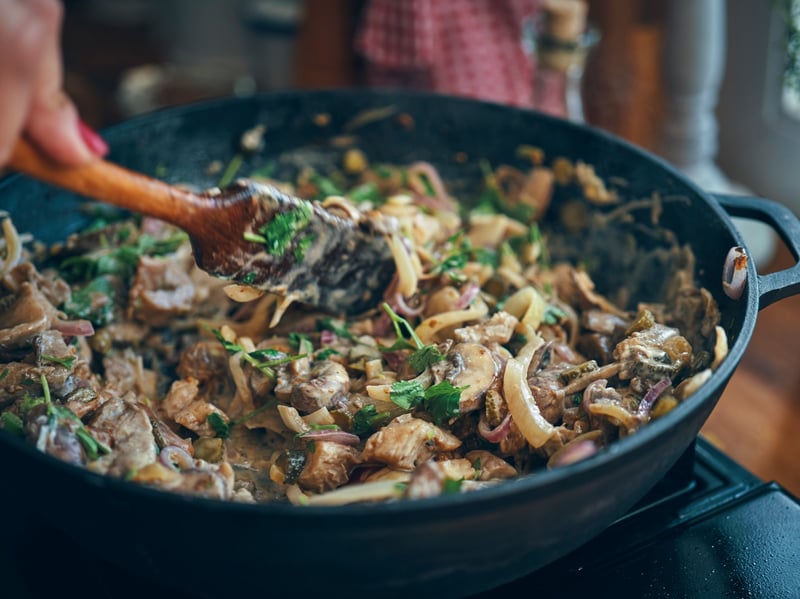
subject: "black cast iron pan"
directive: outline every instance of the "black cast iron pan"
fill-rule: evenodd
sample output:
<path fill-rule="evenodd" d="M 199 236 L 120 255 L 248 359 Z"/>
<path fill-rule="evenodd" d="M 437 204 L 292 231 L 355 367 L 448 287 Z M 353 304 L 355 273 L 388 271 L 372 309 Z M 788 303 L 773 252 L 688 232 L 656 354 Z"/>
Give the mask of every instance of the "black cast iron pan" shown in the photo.
<path fill-rule="evenodd" d="M 95 475 L 52 459 L 0 431 L 0 457 L 6 470 L 4 501 L 34 520 L 52 523 L 94 553 L 140 575 L 198 596 L 217 597 L 239 594 L 307 593 L 462 596 L 489 589 L 530 572 L 562 556 L 598 534 L 645 495 L 692 442 L 723 391 L 746 348 L 761 308 L 800 290 L 800 266 L 762 277 L 750 262 L 745 293 L 737 302 L 722 293 L 722 266 L 730 247 L 745 245 L 729 216 L 750 217 L 773 225 L 796 259 L 800 254 L 800 223 L 785 207 L 762 199 L 709 196 L 664 162 L 606 133 L 531 112 L 492 104 L 433 95 L 391 91 L 345 90 L 273 93 L 246 99 L 225 99 L 160 111 L 113 127 L 104 133 L 112 149 L 111 160 L 142 172 L 161 175 L 173 182 L 193 182 L 203 189 L 216 183 L 205 173 L 211 160 L 230 160 L 242 132 L 258 124 L 266 125 L 265 148 L 247 159 L 251 171 L 279 157 L 279 170 L 302 163 L 331 164 L 340 151 L 330 139 L 344 134 L 356 136 L 357 145 L 374 161 L 402 163 L 429 159 L 445 174 L 474 182 L 479 175 L 477 159 L 516 165 L 516 148 L 524 143 L 542 148 L 548 157 L 563 156 L 592 164 L 600 176 L 627 179 L 626 200 L 658 194 L 684 199 L 665 203 L 662 222 L 695 250 L 700 282 L 716 296 L 730 341 L 730 355 L 701 390 L 666 416 L 583 462 L 530 476 L 475 493 L 400 503 L 323 508 L 232 504 L 168 494 Z M 56 241 L 87 224 L 77 209 L 82 200 L 20 176 L 0 182 L 0 206 L 12 214 L 17 227 L 47 241 Z M 354 127 L 351 120 L 362 111 L 393 106 L 388 117 Z"/>

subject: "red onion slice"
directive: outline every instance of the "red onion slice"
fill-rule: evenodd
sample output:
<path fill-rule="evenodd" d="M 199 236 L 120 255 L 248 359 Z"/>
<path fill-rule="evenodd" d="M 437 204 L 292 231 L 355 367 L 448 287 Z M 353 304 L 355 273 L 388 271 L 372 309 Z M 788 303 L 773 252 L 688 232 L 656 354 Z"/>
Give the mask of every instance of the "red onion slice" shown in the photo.
<path fill-rule="evenodd" d="M 416 308 L 411 308 L 400 293 L 397 293 L 391 298 L 390 305 L 396 313 L 408 318 L 416 317 L 423 313 L 423 305 L 421 304 Z"/>
<path fill-rule="evenodd" d="M 492 429 L 489 427 L 488 423 L 483 415 L 481 417 L 478 424 L 478 432 L 483 438 L 492 443 L 500 443 L 507 437 L 510 432 L 511 414 L 509 413 L 498 426 Z"/>
<path fill-rule="evenodd" d="M 561 450 L 554 454 L 548 462 L 550 468 L 568 465 L 585 459 L 597 453 L 599 447 L 594 441 L 586 439 L 584 440 L 576 440 L 564 446 Z"/>
<path fill-rule="evenodd" d="M 474 282 L 468 282 L 463 288 L 460 297 L 454 304 L 455 309 L 466 309 L 477 296 L 480 290 L 480 286 Z"/>
<path fill-rule="evenodd" d="M 745 249 L 740 246 L 735 246 L 730 249 L 726 257 L 723 268 L 722 279 L 722 284 L 725 294 L 732 299 L 737 300 L 741 297 L 746 286 L 748 257 Z"/>
<path fill-rule="evenodd" d="M 54 329 L 60 332 L 65 336 L 72 337 L 80 337 L 93 335 L 95 331 L 91 322 L 87 320 L 77 320 L 71 321 L 57 320 L 53 322 L 53 329 Z"/>
<path fill-rule="evenodd" d="M 650 387 L 645 394 L 640 403 L 637 412 L 639 416 L 643 417 L 648 414 L 657 400 L 671 385 L 671 381 L 669 377 L 665 377 Z"/>
<path fill-rule="evenodd" d="M 354 434 L 339 430 L 318 429 L 305 432 L 298 436 L 303 439 L 310 440 L 329 441 L 345 445 L 356 445 L 360 442 L 360 438 Z"/>
<path fill-rule="evenodd" d="M 167 467 L 178 470 L 186 470 L 194 467 L 194 460 L 188 452 L 182 448 L 174 445 L 170 445 L 161 449 L 158 458 Z"/>

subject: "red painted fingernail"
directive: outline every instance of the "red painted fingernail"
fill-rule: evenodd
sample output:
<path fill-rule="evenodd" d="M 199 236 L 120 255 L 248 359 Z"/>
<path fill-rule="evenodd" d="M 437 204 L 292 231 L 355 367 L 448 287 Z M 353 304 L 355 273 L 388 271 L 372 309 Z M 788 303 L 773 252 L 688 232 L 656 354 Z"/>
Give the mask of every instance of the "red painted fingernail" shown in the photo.
<path fill-rule="evenodd" d="M 98 156 L 105 156 L 109 151 L 109 147 L 99 134 L 92 129 L 85 123 L 81 120 L 78 120 L 78 126 L 79 132 L 82 139 L 91 152 Z"/>

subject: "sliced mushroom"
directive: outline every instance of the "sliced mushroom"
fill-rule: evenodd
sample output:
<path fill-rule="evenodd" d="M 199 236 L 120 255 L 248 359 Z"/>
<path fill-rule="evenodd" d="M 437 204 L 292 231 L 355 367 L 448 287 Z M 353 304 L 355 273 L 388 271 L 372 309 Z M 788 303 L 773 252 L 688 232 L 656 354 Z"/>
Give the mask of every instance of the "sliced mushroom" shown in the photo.
<path fill-rule="evenodd" d="M 447 359 L 433 366 L 434 377 L 438 380 L 446 380 L 456 387 L 466 387 L 461 393 L 458 410 L 462 413 L 478 409 L 482 406 L 486 391 L 496 385 L 500 369 L 500 363 L 489 349 L 482 345 L 475 343 L 460 343 L 453 346 L 447 355 Z"/>
<path fill-rule="evenodd" d="M 315 364 L 312 368 L 310 374 L 310 380 L 298 384 L 291 390 L 291 404 L 301 412 L 310 413 L 325 407 L 331 407 L 337 399 L 345 396 L 350 388 L 350 379 L 345 367 L 335 361 L 325 360 Z"/>

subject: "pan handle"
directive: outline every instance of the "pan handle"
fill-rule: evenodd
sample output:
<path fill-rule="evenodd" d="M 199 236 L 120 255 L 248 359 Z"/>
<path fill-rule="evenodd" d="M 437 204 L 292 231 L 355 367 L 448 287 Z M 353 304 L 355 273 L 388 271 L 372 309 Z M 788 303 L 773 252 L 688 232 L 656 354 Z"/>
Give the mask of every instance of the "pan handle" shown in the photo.
<path fill-rule="evenodd" d="M 757 197 L 722 194 L 711 194 L 731 216 L 756 220 L 770 226 L 776 231 L 791 253 L 796 263 L 787 269 L 764 275 L 758 275 L 759 303 L 759 310 L 764 308 L 781 299 L 800 293 L 800 219 L 784 205 L 774 201 Z"/>

